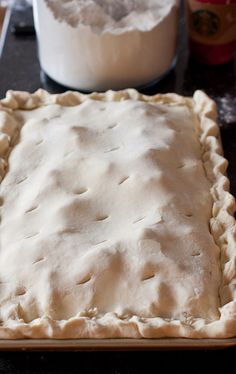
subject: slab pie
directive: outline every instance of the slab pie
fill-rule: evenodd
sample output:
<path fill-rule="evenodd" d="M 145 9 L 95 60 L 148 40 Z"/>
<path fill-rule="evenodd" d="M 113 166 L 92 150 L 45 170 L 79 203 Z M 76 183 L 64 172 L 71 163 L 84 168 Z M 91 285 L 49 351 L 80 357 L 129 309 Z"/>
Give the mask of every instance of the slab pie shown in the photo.
<path fill-rule="evenodd" d="M 223 156 L 216 119 L 216 105 L 200 90 L 190 99 L 173 94 L 145 96 L 134 90 L 85 95 L 75 92 L 53 95 L 39 89 L 35 94 L 10 91 L 0 103 L 0 171 L 1 180 L 0 199 L 1 206 L 0 243 L 0 339 L 31 338 L 148 338 L 173 337 L 202 338 L 224 338 L 236 336 L 236 234 L 234 214 L 235 202 L 229 191 L 229 182 L 225 174 L 227 162 Z"/>

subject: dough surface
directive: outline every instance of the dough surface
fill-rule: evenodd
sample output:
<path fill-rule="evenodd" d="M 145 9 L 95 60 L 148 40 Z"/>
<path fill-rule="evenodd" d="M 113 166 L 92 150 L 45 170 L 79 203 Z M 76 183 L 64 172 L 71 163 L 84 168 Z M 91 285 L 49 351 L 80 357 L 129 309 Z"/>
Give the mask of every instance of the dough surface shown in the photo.
<path fill-rule="evenodd" d="M 50 95 L 41 89 L 34 94 L 10 91 L 5 99 L 0 102 L 0 136 L 1 214 L 0 237 L 1 241 L 0 264 L 0 338 L 46 338 L 175 337 L 228 337 L 236 335 L 235 272 L 236 245 L 235 240 L 234 200 L 228 191 L 228 179 L 224 176 L 227 163 L 222 156 L 215 116 L 215 105 L 204 93 L 197 91 L 192 100 L 172 94 L 146 97 L 133 90 L 86 95 L 70 92 L 60 95 Z"/>

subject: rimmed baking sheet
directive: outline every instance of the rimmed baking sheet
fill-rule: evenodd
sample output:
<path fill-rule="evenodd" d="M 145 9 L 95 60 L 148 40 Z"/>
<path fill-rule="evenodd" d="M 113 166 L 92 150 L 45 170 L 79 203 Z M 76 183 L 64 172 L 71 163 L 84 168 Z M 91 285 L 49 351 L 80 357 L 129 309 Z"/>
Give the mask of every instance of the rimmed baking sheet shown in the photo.
<path fill-rule="evenodd" d="M 74 350 L 78 351 L 99 350 L 144 350 L 167 349 L 221 349 L 236 346 L 236 338 L 228 339 L 180 339 L 182 338 L 171 339 L 165 338 L 167 339 L 69 339 L 65 340 L 49 339 L 30 339 L 8 340 L 0 340 L 0 350 L 42 350 L 40 351 L 49 350 Z"/>

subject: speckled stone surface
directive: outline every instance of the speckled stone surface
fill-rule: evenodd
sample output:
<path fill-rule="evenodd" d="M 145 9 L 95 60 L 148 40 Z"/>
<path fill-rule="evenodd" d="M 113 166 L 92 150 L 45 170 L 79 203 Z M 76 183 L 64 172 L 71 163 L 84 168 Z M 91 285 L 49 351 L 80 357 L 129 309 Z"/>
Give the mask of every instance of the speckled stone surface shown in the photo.
<path fill-rule="evenodd" d="M 236 348 L 232 348 L 224 351 L 194 352 L 176 352 L 104 353 L 77 353 L 73 352 L 63 353 L 0 353 L 0 373 L 89 373 L 108 373 L 117 374 L 121 373 L 132 374 L 156 372 L 157 367 L 159 373 L 204 373 L 214 372 L 219 373 L 224 373 L 226 368 L 234 367 Z M 231 191 L 236 197 L 236 60 L 222 66 L 205 66 L 192 61 L 189 57 L 184 26 L 184 17 L 180 23 L 180 32 L 177 64 L 174 70 L 163 80 L 153 87 L 143 91 L 147 94 L 153 94 L 159 92 L 174 92 L 184 95 L 192 95 L 196 89 L 202 89 L 211 97 L 217 101 L 223 146 L 225 155 L 229 161 L 228 173 L 231 181 Z M 34 91 L 40 87 L 44 88 L 52 93 L 65 91 L 65 88 L 58 85 L 45 77 L 41 71 L 37 57 L 37 44 L 34 36 L 16 37 L 10 32 L 11 24 L 23 21 L 32 23 L 32 13 L 29 8 L 27 12 L 13 12 L 0 61 L 0 98 L 4 97 L 7 89 Z M 193 364 L 190 370 L 188 358 Z"/>

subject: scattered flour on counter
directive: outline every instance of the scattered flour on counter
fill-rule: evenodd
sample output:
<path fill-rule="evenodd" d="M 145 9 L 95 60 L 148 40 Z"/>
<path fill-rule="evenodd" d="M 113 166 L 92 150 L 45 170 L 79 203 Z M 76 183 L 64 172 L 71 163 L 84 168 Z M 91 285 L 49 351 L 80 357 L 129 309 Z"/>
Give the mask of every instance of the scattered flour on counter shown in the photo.
<path fill-rule="evenodd" d="M 236 122 L 236 99 L 235 97 L 228 94 L 227 93 L 224 97 L 218 98 L 216 99 L 219 109 L 219 111 L 220 119 L 227 124 L 233 123 Z"/>

